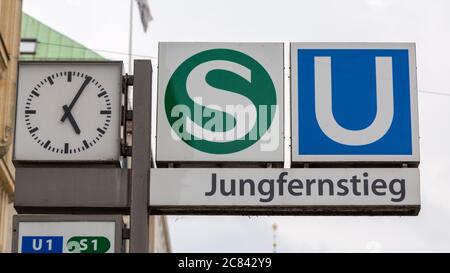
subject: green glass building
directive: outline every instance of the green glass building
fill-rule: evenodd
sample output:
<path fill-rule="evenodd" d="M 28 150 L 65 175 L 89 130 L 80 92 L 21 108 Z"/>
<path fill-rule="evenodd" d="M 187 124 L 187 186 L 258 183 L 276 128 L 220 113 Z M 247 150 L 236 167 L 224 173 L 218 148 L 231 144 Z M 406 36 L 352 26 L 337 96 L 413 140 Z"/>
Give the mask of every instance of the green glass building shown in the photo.
<path fill-rule="evenodd" d="M 22 13 L 21 30 L 20 60 L 100 60 L 106 60 L 105 58 L 70 38 L 58 32 L 29 15 Z"/>

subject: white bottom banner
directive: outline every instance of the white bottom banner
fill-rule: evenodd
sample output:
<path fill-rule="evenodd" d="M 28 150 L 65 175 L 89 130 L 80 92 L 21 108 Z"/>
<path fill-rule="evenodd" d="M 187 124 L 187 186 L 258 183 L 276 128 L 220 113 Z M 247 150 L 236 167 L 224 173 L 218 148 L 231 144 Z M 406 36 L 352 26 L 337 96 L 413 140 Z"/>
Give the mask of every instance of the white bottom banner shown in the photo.
<path fill-rule="evenodd" d="M 175 168 L 161 169 L 151 169 L 150 192 L 150 209 L 152 214 L 162 213 L 167 214 L 291 214 L 355 215 L 417 215 L 420 208 L 420 193 L 419 172 L 418 168 L 325 168 L 283 169 L 211 168 L 207 169 L 199 168 L 179 169 Z"/>

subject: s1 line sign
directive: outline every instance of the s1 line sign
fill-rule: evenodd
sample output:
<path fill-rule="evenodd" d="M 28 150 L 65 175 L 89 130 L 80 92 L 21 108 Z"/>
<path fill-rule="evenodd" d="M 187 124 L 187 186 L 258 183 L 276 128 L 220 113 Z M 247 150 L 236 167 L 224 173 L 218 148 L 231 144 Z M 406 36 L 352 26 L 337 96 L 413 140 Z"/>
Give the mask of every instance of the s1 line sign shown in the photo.
<path fill-rule="evenodd" d="M 330 215 L 417 215 L 420 209 L 419 169 L 415 168 L 319 168 L 284 169 L 270 168 L 265 169 L 245 168 L 193 168 L 187 169 L 179 168 L 161 169 L 152 169 L 150 188 L 150 209 L 152 214 L 164 213 L 171 214 L 195 214 L 199 213 L 236 214 L 255 214 Z"/>
<path fill-rule="evenodd" d="M 13 252 L 18 253 L 117 253 L 122 252 L 122 237 L 123 221 L 121 216 L 95 215 L 15 215 L 13 218 Z"/>
<path fill-rule="evenodd" d="M 156 159 L 159 163 L 182 162 L 211 162 L 215 163 L 232 162 L 250 162 L 254 163 L 283 162 L 283 55 L 283 43 L 181 43 L 161 42 L 159 46 L 157 140 Z"/>
<path fill-rule="evenodd" d="M 415 44 L 369 43 L 291 43 L 292 146 L 292 163 L 313 162 L 360 162 L 409 163 L 416 167 L 419 162 L 419 144 Z"/>

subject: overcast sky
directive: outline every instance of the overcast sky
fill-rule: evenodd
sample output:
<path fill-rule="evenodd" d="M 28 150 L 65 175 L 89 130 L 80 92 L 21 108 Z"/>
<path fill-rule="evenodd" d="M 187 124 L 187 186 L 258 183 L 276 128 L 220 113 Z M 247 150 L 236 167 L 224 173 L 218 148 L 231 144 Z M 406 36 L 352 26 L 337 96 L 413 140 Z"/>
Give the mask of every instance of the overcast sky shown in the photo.
<path fill-rule="evenodd" d="M 133 26 L 133 52 L 136 58 L 157 58 L 158 41 L 176 41 L 279 42 L 415 42 L 417 46 L 418 84 L 420 90 L 427 91 L 419 93 L 419 105 L 421 162 L 420 166 L 422 209 L 418 217 L 211 217 L 174 216 L 169 218 L 171 241 L 174 252 L 272 252 L 272 225 L 275 221 L 278 225 L 277 238 L 279 252 L 337 252 L 383 251 L 387 252 L 408 251 L 418 252 L 450 251 L 450 87 L 448 83 L 450 72 L 450 0 L 421 1 L 413 0 L 318 0 L 314 1 L 260 0 L 148 0 L 154 20 L 150 23 L 148 32 L 144 34 L 135 3 Z M 59 31 L 110 59 L 124 60 L 127 68 L 130 0 L 23 0 L 24 11 Z M 426 93 L 430 91 L 443 93 L 449 96 Z"/>

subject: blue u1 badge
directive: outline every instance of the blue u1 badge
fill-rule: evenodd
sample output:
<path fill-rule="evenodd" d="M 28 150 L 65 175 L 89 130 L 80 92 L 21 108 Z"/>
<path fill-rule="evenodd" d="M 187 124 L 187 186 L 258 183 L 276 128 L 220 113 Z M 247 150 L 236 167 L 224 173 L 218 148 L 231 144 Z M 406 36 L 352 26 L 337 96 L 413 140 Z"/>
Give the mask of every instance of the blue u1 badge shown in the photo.
<path fill-rule="evenodd" d="M 292 110 L 292 162 L 336 161 L 419 162 L 417 111 L 417 93 L 414 44 L 351 44 L 335 43 L 315 44 L 304 43 L 300 44 L 291 44 Z"/>

